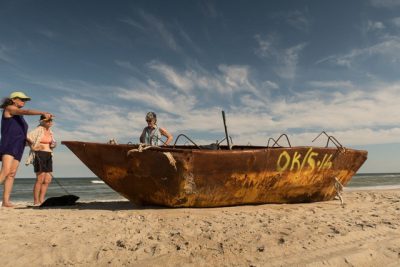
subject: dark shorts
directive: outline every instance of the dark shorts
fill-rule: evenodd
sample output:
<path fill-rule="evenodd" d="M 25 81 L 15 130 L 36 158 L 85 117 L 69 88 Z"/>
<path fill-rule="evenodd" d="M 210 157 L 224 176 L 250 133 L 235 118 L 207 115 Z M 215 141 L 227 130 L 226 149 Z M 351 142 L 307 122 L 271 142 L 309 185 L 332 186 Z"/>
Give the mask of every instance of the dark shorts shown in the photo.
<path fill-rule="evenodd" d="M 41 151 L 36 151 L 35 154 L 34 162 L 33 163 L 34 167 L 34 171 L 35 173 L 42 172 L 52 172 L 53 170 L 52 154 L 51 152 Z"/>

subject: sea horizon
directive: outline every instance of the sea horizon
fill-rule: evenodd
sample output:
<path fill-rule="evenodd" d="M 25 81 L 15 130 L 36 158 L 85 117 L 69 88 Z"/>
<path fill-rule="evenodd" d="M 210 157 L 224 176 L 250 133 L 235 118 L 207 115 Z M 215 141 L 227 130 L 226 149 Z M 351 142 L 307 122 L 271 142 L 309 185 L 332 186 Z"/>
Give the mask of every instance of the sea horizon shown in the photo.
<path fill-rule="evenodd" d="M 88 177 L 55 177 L 49 187 L 46 198 L 70 194 L 76 195 L 80 197 L 79 201 L 116 201 L 127 200 L 112 189 L 99 178 L 86 176 Z M 365 190 L 381 190 L 396 189 L 400 188 L 400 173 L 357 173 L 352 178 L 348 184 L 344 188 L 345 191 Z M 35 179 L 31 177 L 23 178 L 20 177 L 15 179 L 12 195 L 12 201 L 17 202 L 32 202 L 32 192 Z M 0 192 L 2 195 L 3 188 L 1 185 Z"/>
<path fill-rule="evenodd" d="M 400 171 L 398 172 L 369 172 L 357 173 L 352 177 L 356 176 L 365 175 L 384 175 L 399 174 L 400 176 Z M 68 177 L 54 177 L 60 179 L 80 178 L 83 179 L 92 179 L 90 178 L 100 179 L 99 177 L 95 176 L 70 176 Z M 36 179 L 36 177 L 17 177 L 14 179 Z"/>

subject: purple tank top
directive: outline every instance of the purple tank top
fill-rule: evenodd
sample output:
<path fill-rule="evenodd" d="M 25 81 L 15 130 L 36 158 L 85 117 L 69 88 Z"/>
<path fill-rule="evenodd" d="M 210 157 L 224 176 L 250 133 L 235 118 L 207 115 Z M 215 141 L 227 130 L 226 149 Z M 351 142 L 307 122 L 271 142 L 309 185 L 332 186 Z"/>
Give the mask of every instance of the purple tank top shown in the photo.
<path fill-rule="evenodd" d="M 15 160 L 21 161 L 25 146 L 26 143 L 28 126 L 22 115 L 15 115 L 10 118 L 5 118 L 4 115 L 4 111 L 3 111 L 1 123 L 1 129 L 0 152 L 0 160 L 3 155 L 6 154 L 13 156 Z"/>

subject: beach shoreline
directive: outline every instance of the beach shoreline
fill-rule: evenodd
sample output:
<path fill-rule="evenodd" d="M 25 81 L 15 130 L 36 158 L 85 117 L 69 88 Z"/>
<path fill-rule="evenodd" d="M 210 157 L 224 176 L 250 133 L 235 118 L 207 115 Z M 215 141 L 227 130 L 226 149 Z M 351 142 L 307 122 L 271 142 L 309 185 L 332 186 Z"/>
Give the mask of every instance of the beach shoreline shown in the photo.
<path fill-rule="evenodd" d="M 1 236 L 0 242 L 2 266 L 110 266 L 262 266 L 400 266 L 400 188 L 391 190 L 376 190 L 345 191 L 343 195 L 345 204 L 342 208 L 339 200 L 313 203 L 252 205 L 215 208 L 176 209 L 157 207 L 136 207 L 127 201 L 103 201 L 81 202 L 76 206 L 42 209 L 28 206 L 24 203 L 19 203 L 15 209 L 0 208 Z"/>

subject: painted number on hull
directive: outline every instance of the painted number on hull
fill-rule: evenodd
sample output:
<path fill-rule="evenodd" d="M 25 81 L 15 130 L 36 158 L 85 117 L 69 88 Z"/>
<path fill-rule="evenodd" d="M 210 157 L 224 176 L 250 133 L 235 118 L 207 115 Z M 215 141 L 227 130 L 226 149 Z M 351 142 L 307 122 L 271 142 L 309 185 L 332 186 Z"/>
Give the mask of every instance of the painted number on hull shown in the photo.
<path fill-rule="evenodd" d="M 332 154 L 325 154 L 322 161 L 316 159 L 320 153 L 314 152 L 311 147 L 307 152 L 304 156 L 296 151 L 292 156 L 286 151 L 283 151 L 280 155 L 277 162 L 277 171 L 281 172 L 289 170 L 292 171 L 301 171 L 305 167 L 312 169 L 310 170 L 315 170 L 328 169 L 332 167 L 332 161 L 331 163 Z"/>

